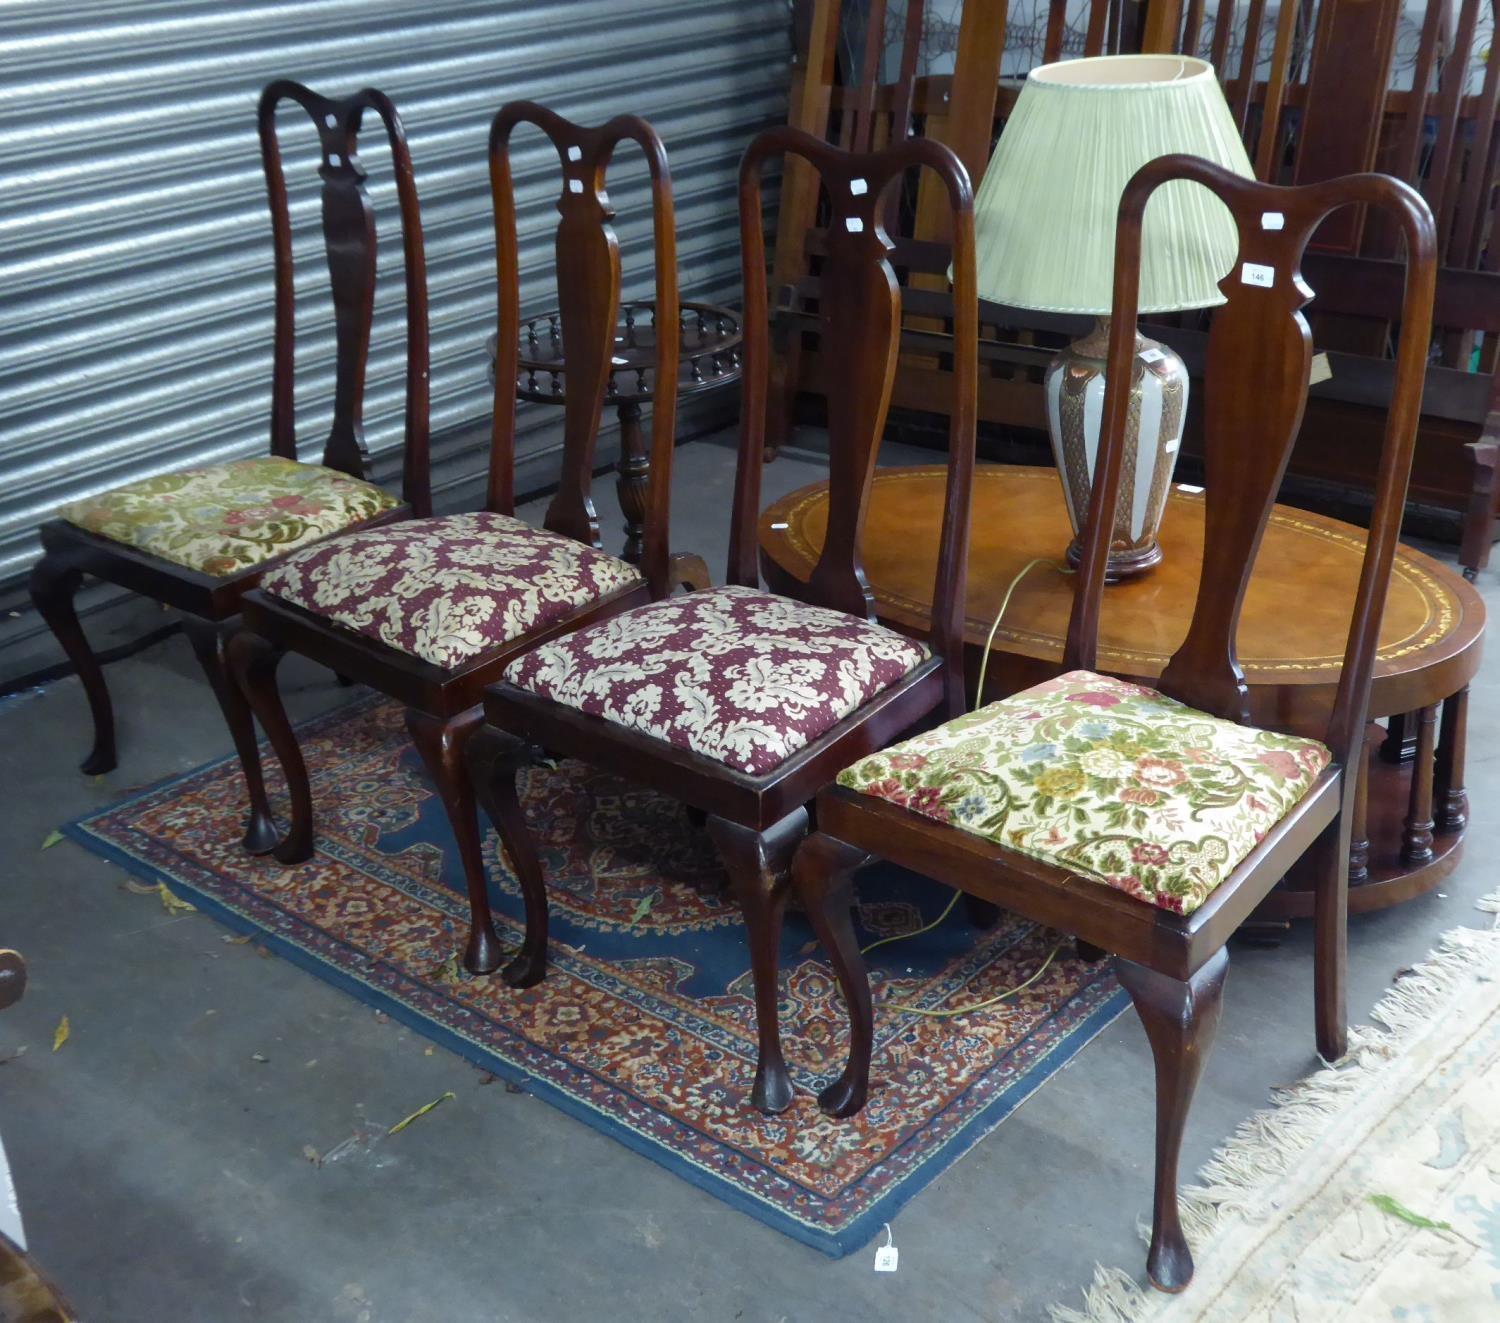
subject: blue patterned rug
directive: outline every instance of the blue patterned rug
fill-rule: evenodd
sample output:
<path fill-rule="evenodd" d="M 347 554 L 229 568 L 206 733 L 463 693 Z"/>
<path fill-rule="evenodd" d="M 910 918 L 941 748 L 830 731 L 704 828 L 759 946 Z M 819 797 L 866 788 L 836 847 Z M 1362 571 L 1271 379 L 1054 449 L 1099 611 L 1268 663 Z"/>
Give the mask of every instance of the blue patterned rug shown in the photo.
<path fill-rule="evenodd" d="M 911 1197 L 1009 1115 L 1128 1004 L 1108 968 L 1059 957 L 1024 994 L 983 1012 L 946 1021 L 888 1008 L 890 1002 L 934 1008 L 980 1001 L 1029 977 L 1053 944 L 1048 932 L 1009 916 L 987 933 L 968 925 L 961 905 L 934 932 L 871 953 L 878 1018 L 872 1099 L 859 1119 L 835 1123 L 816 1111 L 815 1090 L 841 1068 L 846 1042 L 842 1001 L 804 915 L 790 913 L 782 946 L 784 1049 L 800 1095 L 788 1113 L 766 1119 L 747 1105 L 754 1064 L 754 1017 L 744 933 L 708 840 L 673 801 L 575 763 L 529 774 L 525 802 L 553 899 L 550 975 L 525 993 L 460 974 L 451 957 L 467 927 L 463 886 L 444 815 L 408 742 L 398 706 L 374 699 L 341 709 L 301 728 L 318 810 L 318 853 L 295 869 L 245 857 L 238 845 L 243 795 L 233 761 L 211 764 L 69 824 L 67 835 L 150 882 L 162 881 L 202 910 L 451 1050 L 538 1096 L 780 1231 L 836 1257 L 862 1246 Z M 887 866 L 861 876 L 859 913 L 866 940 L 915 929 L 941 913 L 949 892 Z M 502 937 L 514 948 L 521 933 L 521 898 L 491 832 L 486 845 Z"/>

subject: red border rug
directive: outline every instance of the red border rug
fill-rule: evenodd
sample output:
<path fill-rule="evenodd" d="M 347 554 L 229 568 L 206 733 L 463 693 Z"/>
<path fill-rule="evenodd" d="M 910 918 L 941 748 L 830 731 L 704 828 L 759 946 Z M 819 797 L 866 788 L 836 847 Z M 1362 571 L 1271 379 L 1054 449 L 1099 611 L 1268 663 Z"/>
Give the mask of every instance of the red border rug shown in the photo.
<path fill-rule="evenodd" d="M 710 844 L 674 801 L 575 763 L 529 774 L 524 801 L 553 895 L 549 976 L 525 993 L 461 974 L 452 958 L 467 927 L 463 886 L 446 821 L 392 703 L 364 701 L 319 718 L 300 731 L 317 802 L 318 853 L 293 869 L 245 856 L 239 846 L 243 797 L 236 763 L 225 759 L 70 823 L 68 835 L 147 880 L 162 881 L 193 904 L 486 1069 L 514 1082 L 777 1229 L 836 1257 L 863 1245 L 902 1204 L 1004 1119 L 1126 1005 L 1108 967 L 1061 956 L 1019 997 L 973 1015 L 944 1020 L 889 1008 L 889 1002 L 932 1009 L 980 1001 L 1031 976 L 1054 944 L 1053 934 L 1010 916 L 985 933 L 967 924 L 962 904 L 934 931 L 871 953 L 878 1031 L 871 1102 L 855 1121 L 833 1122 L 816 1111 L 815 1091 L 842 1067 L 845 1015 L 830 971 L 803 915 L 789 914 L 783 943 L 782 1019 L 786 1054 L 799 1094 L 788 1113 L 767 1119 L 748 1106 L 756 1042 L 745 936 Z M 861 874 L 859 917 L 867 940 L 917 929 L 942 912 L 950 892 L 902 871 L 880 865 Z M 515 948 L 522 930 L 519 892 L 491 832 L 486 845 L 501 937 Z"/>

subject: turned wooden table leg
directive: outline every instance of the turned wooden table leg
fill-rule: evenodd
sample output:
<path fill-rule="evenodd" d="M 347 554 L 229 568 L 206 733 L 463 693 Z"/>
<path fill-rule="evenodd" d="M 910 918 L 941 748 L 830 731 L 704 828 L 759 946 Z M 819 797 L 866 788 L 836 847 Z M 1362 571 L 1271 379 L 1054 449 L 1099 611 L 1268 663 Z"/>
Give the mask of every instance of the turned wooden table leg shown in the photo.
<path fill-rule="evenodd" d="M 1399 764 L 1412 758 L 1415 750 L 1415 733 L 1416 713 L 1398 713 L 1388 717 L 1385 737 L 1379 748 L 1380 757 L 1387 763 Z"/>
<path fill-rule="evenodd" d="M 639 403 L 628 401 L 619 404 L 617 411 L 620 424 L 620 453 L 617 468 L 617 497 L 625 522 L 626 535 L 622 558 L 633 565 L 639 565 L 643 551 L 644 524 L 648 494 L 649 461 L 640 424 L 642 413 Z"/>
<path fill-rule="evenodd" d="M 1436 800 L 1436 830 L 1445 834 L 1461 833 L 1467 825 L 1468 803 L 1465 782 L 1467 727 L 1468 685 L 1443 701 L 1437 750 L 1435 776 Z"/>
<path fill-rule="evenodd" d="M 1378 724 L 1370 723 L 1367 727 L 1359 765 L 1352 815 L 1349 860 L 1349 881 L 1351 886 L 1360 885 L 1368 879 L 1369 843 L 1368 815 L 1368 798 L 1370 774 L 1370 760 L 1375 754 L 1374 744 L 1386 734 Z"/>
<path fill-rule="evenodd" d="M 1419 865 L 1429 862 L 1434 856 L 1433 845 L 1434 835 L 1433 800 L 1436 726 L 1438 706 L 1432 703 L 1415 713 L 1416 739 L 1409 808 L 1402 839 L 1402 860 L 1408 864 Z"/>

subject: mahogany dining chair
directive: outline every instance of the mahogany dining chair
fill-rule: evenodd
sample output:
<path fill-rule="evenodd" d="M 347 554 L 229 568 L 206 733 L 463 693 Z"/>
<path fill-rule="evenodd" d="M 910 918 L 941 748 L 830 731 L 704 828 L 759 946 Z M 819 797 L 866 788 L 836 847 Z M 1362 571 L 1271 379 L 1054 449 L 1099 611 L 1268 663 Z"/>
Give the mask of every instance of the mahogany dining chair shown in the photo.
<path fill-rule="evenodd" d="M 269 455 L 173 471 L 75 500 L 39 529 L 45 553 L 30 575 L 31 598 L 80 677 L 91 711 L 95 738 L 81 770 L 97 775 L 117 766 L 115 724 L 107 682 L 77 618 L 73 600 L 85 573 L 119 585 L 182 611 L 182 624 L 225 717 L 244 772 L 251 807 L 243 844 L 254 854 L 271 850 L 277 831 L 267 802 L 252 714 L 228 672 L 226 656 L 246 592 L 291 552 L 349 528 L 382 526 L 429 511 L 427 286 L 418 200 L 403 126 L 388 96 L 368 88 L 336 101 L 286 79 L 267 84 L 258 102 L 258 131 L 272 219 L 275 311 Z M 336 348 L 333 417 L 318 465 L 299 460 L 295 423 L 296 318 L 291 224 L 277 128 L 276 109 L 288 100 L 302 108 L 318 131 L 323 231 L 335 317 Z M 402 498 L 367 481 L 362 406 L 376 274 L 376 226 L 357 152 L 365 113 L 380 119 L 392 156 L 404 251 L 406 340 L 406 407 Z"/>
<path fill-rule="evenodd" d="M 1358 175 L 1291 189 L 1261 184 L 1192 157 L 1168 156 L 1149 163 L 1127 185 L 1119 210 L 1104 427 L 1061 671 L 1057 677 L 852 763 L 817 798 L 817 827 L 794 861 L 795 886 L 834 965 L 852 1020 L 847 1069 L 818 1098 L 825 1113 L 847 1118 L 866 1104 L 874 1018 L 868 977 L 849 918 L 851 872 L 878 856 L 1077 938 L 1086 959 L 1109 955 L 1147 1030 L 1156 1074 L 1155 1199 L 1148 1274 L 1161 1290 L 1178 1291 L 1192 1278 L 1192 1260 L 1177 1215 L 1177 1164 L 1187 1113 L 1218 1020 L 1229 938 L 1304 854 L 1316 883 L 1314 984 L 1317 1050 L 1330 1061 L 1346 1051 L 1345 973 L 1349 829 L 1381 618 L 1399 535 L 1429 343 L 1435 273 L 1433 220 L 1421 196 L 1388 176 Z M 1300 310 L 1313 297 L 1299 273 L 1303 253 L 1324 217 L 1344 205 L 1385 209 L 1406 241 L 1406 283 L 1396 372 L 1374 506 L 1335 698 L 1316 729 L 1260 730 L 1249 725 L 1247 685 L 1235 648 L 1241 604 L 1304 410 L 1312 356 L 1310 332 Z M 1123 470 L 1138 297 L 1142 216 L 1157 187 L 1202 185 L 1230 208 L 1241 245 L 1209 335 L 1205 374 L 1206 536 L 1197 600 L 1185 638 L 1152 688 L 1094 673 L 1110 536 Z"/>
<path fill-rule="evenodd" d="M 620 296 L 621 262 L 605 178 L 614 150 L 624 140 L 640 145 L 650 170 L 654 235 L 657 382 L 677 383 L 679 318 L 672 194 L 666 151 L 649 123 L 622 115 L 597 128 L 582 127 L 530 101 L 503 105 L 492 122 L 489 144 L 498 272 L 497 360 L 486 503 L 482 511 L 405 521 L 400 526 L 350 534 L 291 557 L 244 599 L 244 628 L 230 651 L 235 674 L 274 748 L 288 781 L 291 823 L 274 856 L 288 865 L 307 859 L 314 849 L 313 795 L 305 764 L 279 695 L 275 669 L 287 650 L 316 660 L 405 704 L 408 732 L 438 790 L 457 844 L 472 914 L 462 962 L 471 973 L 492 973 L 502 960 L 489 902 L 472 784 L 464 766 L 464 748 L 480 721 L 479 696 L 516 656 L 543 641 L 669 593 L 685 562 L 668 553 L 666 502 L 675 432 L 675 389 L 657 393 L 652 423 L 651 521 L 640 569 L 599 549 L 599 530 L 590 492 Z M 540 128 L 556 150 L 563 175 L 555 247 L 567 392 L 560 482 L 539 529 L 514 517 L 516 362 L 519 352 L 519 258 L 509 139 L 523 122 Z"/>
<path fill-rule="evenodd" d="M 525 979 L 541 974 L 546 960 L 547 896 L 537 854 L 518 804 L 516 779 L 538 748 L 580 759 L 664 792 L 704 815 L 747 924 L 759 1037 L 752 1101 L 767 1113 L 783 1110 L 793 1098 L 777 1026 L 777 950 L 793 852 L 808 828 L 807 802 L 836 770 L 930 717 L 962 710 L 962 605 L 975 439 L 977 329 L 971 194 L 966 170 L 947 147 L 916 139 L 877 153 L 847 153 L 799 131 L 779 127 L 758 135 L 743 155 L 739 191 L 745 299 L 742 424 L 731 512 L 728 585 L 644 605 L 535 648 L 509 664 L 485 696 L 486 731 L 473 742 L 476 780 L 518 874 L 526 904 Z M 872 477 L 896 373 L 902 301 L 882 223 L 882 199 L 911 169 L 932 169 L 951 207 L 957 308 L 947 503 L 930 636 L 908 638 L 877 624 L 859 553 Z M 769 340 L 761 172 L 768 158 L 800 156 L 820 174 L 830 205 L 820 333 L 845 366 L 844 387 L 829 398 L 830 513 L 828 538 L 801 601 L 760 590 L 756 546 L 764 445 Z"/>

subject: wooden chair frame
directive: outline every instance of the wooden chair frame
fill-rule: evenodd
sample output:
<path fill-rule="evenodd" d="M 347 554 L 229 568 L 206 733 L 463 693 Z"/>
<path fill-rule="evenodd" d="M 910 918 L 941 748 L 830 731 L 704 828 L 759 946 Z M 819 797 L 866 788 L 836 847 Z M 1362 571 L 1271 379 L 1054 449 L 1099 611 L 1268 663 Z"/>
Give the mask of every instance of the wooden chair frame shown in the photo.
<path fill-rule="evenodd" d="M 568 391 L 561 480 L 542 527 L 598 548 L 599 531 L 591 496 L 594 454 L 609 372 L 621 282 L 619 243 L 610 223 L 614 214 L 605 186 L 609 163 L 620 142 L 634 141 L 647 157 L 653 200 L 655 298 L 658 311 L 655 380 L 676 384 L 679 345 L 674 210 L 666 150 L 650 125 L 636 116 L 619 116 L 596 128 L 582 127 L 533 102 L 503 105 L 491 123 L 489 146 L 498 272 L 498 329 L 493 422 L 485 510 L 506 516 L 514 513 L 515 387 L 520 325 L 517 227 L 509 143 L 521 123 L 538 127 L 556 148 L 563 176 L 555 244 Z M 702 573 L 700 560 L 668 555 L 668 507 L 676 410 L 675 388 L 656 398 L 641 581 L 589 603 L 561 620 L 525 634 L 451 669 L 417 658 L 260 590 L 244 600 L 244 629 L 231 651 L 231 664 L 287 775 L 292 825 L 272 852 L 284 864 L 305 861 L 314 849 L 313 804 L 306 767 L 276 687 L 276 666 L 288 650 L 318 661 L 405 704 L 407 728 L 438 790 L 455 836 L 466 879 L 472 920 L 463 955 L 464 967 L 476 974 L 493 972 L 502 960 L 489 903 L 473 788 L 464 766 L 464 748 L 481 721 L 480 694 L 516 655 L 549 638 L 663 595 L 678 580 Z"/>
<path fill-rule="evenodd" d="M 1187 636 L 1160 677 L 1159 690 L 1203 712 L 1246 724 L 1248 691 L 1234 648 L 1240 609 L 1262 535 L 1296 436 L 1308 388 L 1312 338 L 1299 309 L 1312 297 L 1300 274 L 1300 258 L 1317 223 L 1337 207 L 1362 204 L 1386 209 L 1401 229 L 1408 256 L 1396 384 L 1386 431 L 1375 506 L 1337 693 L 1324 730 L 1318 731 L 1333 757 L 1309 791 L 1195 912 L 1183 917 L 878 798 L 831 786 L 817 797 L 818 832 L 798 851 L 794 882 L 838 975 L 852 1017 L 851 1053 L 844 1073 L 819 1096 L 824 1112 L 847 1117 L 862 1108 L 867 1094 L 873 1019 L 868 979 L 850 921 L 850 873 L 877 855 L 1076 937 L 1086 956 L 1109 954 L 1146 1027 L 1155 1058 L 1157 1085 L 1156 1182 L 1149 1276 L 1162 1290 L 1180 1290 L 1192 1276 L 1192 1261 L 1179 1224 L 1176 1195 L 1178 1154 L 1189 1103 L 1216 1025 L 1230 936 L 1299 858 L 1308 853 L 1315 871 L 1317 1049 L 1331 1061 L 1346 1051 L 1345 970 L 1349 828 L 1381 616 L 1399 534 L 1430 337 L 1435 265 L 1431 211 L 1410 187 L 1383 176 L 1359 175 L 1311 186 L 1281 188 L 1240 178 L 1203 161 L 1177 155 L 1156 160 L 1134 176 L 1120 204 L 1103 438 L 1062 670 L 1094 669 L 1109 539 L 1121 479 L 1139 276 L 1141 220 L 1153 190 L 1171 180 L 1192 180 L 1210 189 L 1231 208 L 1240 230 L 1240 256 L 1220 286 L 1229 301 L 1216 312 L 1208 349 L 1206 545 L 1199 594 Z M 1257 269 L 1272 273 L 1269 288 L 1247 282 Z"/>
<path fill-rule="evenodd" d="M 336 384 L 332 425 L 322 448 L 322 465 L 364 480 L 368 473 L 361 412 L 373 307 L 376 262 L 375 221 L 357 151 L 363 116 L 370 111 L 380 120 L 392 153 L 404 248 L 407 355 L 403 504 L 358 526 L 369 527 L 428 512 L 428 332 L 426 273 L 417 195 L 404 130 L 392 101 L 370 87 L 342 100 L 329 99 L 295 82 L 279 79 L 266 86 L 259 101 L 257 121 L 273 229 L 275 306 L 270 455 L 297 460 L 294 405 L 295 301 L 290 215 L 276 123 L 277 107 L 290 100 L 304 110 L 319 132 L 323 229 L 335 312 Z M 266 797 L 251 713 L 229 675 L 226 648 L 237 627 L 243 596 L 284 557 L 273 557 L 235 574 L 214 577 L 92 533 L 58 518 L 40 526 L 44 554 L 31 573 L 30 596 L 81 679 L 93 716 L 94 744 L 81 769 L 90 775 L 112 770 L 117 762 L 112 704 L 103 672 L 78 622 L 73 600 L 85 573 L 107 580 L 182 611 L 182 624 L 223 712 L 245 775 L 251 805 L 244 845 L 255 854 L 272 848 L 277 834 Z"/>
<path fill-rule="evenodd" d="M 704 814 L 748 926 L 760 1048 L 751 1101 L 764 1112 L 782 1111 L 793 1098 L 777 1026 L 777 950 L 793 852 L 808 828 L 807 803 L 836 770 L 924 720 L 963 709 L 962 610 L 974 452 L 977 323 L 971 193 L 967 173 L 949 149 L 932 142 L 909 142 L 880 153 L 847 153 L 797 130 L 776 127 L 755 138 L 744 155 L 738 180 L 745 297 L 742 425 L 730 535 L 728 582 L 758 588 L 757 526 L 766 425 L 769 337 L 761 172 L 771 156 L 801 158 L 821 176 L 833 205 L 822 313 L 822 334 L 840 347 L 850 368 L 849 388 L 830 399 L 831 496 L 828 538 L 804 595 L 813 603 L 873 621 L 875 603 L 860 562 L 860 539 L 896 365 L 901 302 L 882 221 L 884 194 L 907 170 L 926 166 L 946 188 L 953 215 L 956 322 L 947 508 L 942 533 L 928 660 L 774 769 L 758 777 L 502 682 L 485 696 L 486 738 L 476 742 L 475 775 L 517 873 L 526 901 L 527 929 L 523 957 L 505 975 L 513 983 L 532 981 L 545 971 L 547 891 L 517 800 L 516 775 L 532 761 L 527 742 L 646 784 Z"/>

